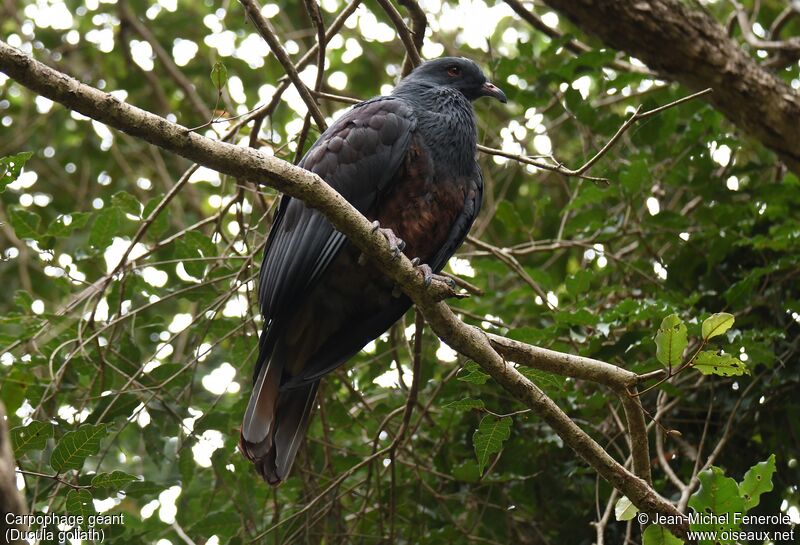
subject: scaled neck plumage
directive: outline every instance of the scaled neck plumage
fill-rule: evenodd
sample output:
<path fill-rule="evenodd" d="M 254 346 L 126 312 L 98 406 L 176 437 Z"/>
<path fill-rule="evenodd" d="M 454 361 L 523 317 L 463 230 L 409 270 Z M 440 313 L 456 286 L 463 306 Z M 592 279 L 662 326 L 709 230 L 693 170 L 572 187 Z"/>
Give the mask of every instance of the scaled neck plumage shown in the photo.
<path fill-rule="evenodd" d="M 407 101 L 412 107 L 417 117 L 417 129 L 434 154 L 436 163 L 449 168 L 452 172 L 464 175 L 471 174 L 475 164 L 476 143 L 477 139 L 475 116 L 471 103 L 461 92 L 450 87 L 431 85 L 421 82 L 404 80 L 397 87 L 392 94 Z M 462 172 L 466 168 L 470 170 Z"/>

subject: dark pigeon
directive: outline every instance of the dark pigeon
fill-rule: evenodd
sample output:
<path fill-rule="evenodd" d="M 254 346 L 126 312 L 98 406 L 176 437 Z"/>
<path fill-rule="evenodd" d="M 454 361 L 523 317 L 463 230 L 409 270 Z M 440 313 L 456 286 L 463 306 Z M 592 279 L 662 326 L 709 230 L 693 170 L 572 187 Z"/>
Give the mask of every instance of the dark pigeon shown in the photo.
<path fill-rule="evenodd" d="M 507 102 L 503 92 L 487 80 L 478 65 L 465 58 L 442 58 L 424 63 L 402 80 L 390 96 L 382 96 L 360 103 L 330 126 L 309 150 L 299 165 L 319 175 L 384 232 L 397 251 L 420 260 L 426 279 L 441 270 L 465 238 L 480 208 L 483 184 L 476 158 L 476 126 L 471 101 L 486 95 Z M 360 351 L 367 343 L 381 335 L 410 308 L 411 301 L 397 291 L 321 213 L 288 196 L 283 196 L 267 241 L 260 276 L 260 304 L 265 323 L 260 339 L 252 393 L 241 429 L 240 449 L 270 484 L 276 485 L 287 477 L 308 424 L 320 379 Z"/>

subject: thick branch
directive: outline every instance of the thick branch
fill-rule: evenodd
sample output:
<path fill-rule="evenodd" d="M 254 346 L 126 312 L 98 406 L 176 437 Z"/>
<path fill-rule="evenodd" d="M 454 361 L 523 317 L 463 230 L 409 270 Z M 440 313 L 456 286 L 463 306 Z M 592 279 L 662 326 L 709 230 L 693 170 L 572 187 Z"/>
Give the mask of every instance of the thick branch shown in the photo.
<path fill-rule="evenodd" d="M 236 146 L 206 138 L 148 112 L 124 103 L 110 95 L 85 85 L 33 59 L 0 41 L 0 70 L 28 88 L 87 116 L 225 174 L 244 178 L 273 187 L 318 209 L 363 252 L 416 303 L 435 333 L 450 346 L 477 362 L 506 390 L 546 421 L 568 445 L 604 478 L 630 498 L 642 511 L 678 516 L 675 507 L 611 457 L 534 384 L 522 375 L 495 350 L 484 332 L 461 322 L 441 299 L 453 293 L 442 283 L 433 282 L 433 290 L 427 287 L 418 271 L 404 255 L 394 258 L 385 237 L 372 229 L 371 223 L 340 195 L 314 174 L 271 156 L 266 156 L 251 148 Z M 682 536 L 685 532 L 685 527 L 677 526 L 671 530 Z"/>
<path fill-rule="evenodd" d="M 623 50 L 643 61 L 651 68 L 693 90 L 699 90 L 710 87 L 714 92 L 705 98 L 744 132 L 759 139 L 765 146 L 775 151 L 793 172 L 800 173 L 800 95 L 773 74 L 760 66 L 729 37 L 723 27 L 705 11 L 693 8 L 679 0 L 653 0 L 645 2 L 634 0 L 545 0 L 548 4 L 562 13 L 587 33 L 595 35 L 614 48 Z"/>

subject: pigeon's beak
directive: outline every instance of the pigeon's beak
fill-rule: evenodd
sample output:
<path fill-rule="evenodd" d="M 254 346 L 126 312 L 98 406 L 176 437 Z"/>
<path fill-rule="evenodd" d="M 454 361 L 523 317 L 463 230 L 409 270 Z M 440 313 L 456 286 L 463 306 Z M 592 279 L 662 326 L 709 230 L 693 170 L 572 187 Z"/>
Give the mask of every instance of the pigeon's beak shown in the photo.
<path fill-rule="evenodd" d="M 487 96 L 492 97 L 498 100 L 503 103 L 507 103 L 507 98 L 504 92 L 499 88 L 492 83 L 488 81 L 481 86 L 481 96 Z"/>

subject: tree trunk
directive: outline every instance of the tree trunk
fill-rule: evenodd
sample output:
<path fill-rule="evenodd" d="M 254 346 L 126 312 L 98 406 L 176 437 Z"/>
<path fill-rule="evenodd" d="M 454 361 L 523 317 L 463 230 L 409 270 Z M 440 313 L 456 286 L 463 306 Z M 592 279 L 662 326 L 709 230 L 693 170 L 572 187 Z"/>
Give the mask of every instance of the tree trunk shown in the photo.
<path fill-rule="evenodd" d="M 793 172 L 800 175 L 800 95 L 776 76 L 763 68 L 731 39 L 721 25 L 700 7 L 694 8 L 679 0 L 545 0 L 549 5 L 563 14 L 584 31 L 597 37 L 610 46 L 628 52 L 655 70 L 693 90 L 699 90 L 710 87 L 714 90 L 706 99 L 745 133 L 757 138 L 767 147 L 775 151 Z"/>

